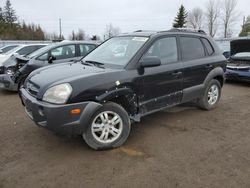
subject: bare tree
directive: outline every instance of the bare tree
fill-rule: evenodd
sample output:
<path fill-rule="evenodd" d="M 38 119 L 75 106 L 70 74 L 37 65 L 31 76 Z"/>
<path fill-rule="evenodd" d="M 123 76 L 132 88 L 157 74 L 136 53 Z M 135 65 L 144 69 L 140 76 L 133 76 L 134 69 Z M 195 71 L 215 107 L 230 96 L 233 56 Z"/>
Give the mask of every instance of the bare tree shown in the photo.
<path fill-rule="evenodd" d="M 189 11 L 188 18 L 188 25 L 195 29 L 201 29 L 203 24 L 203 10 L 200 8 L 194 8 L 190 13 Z"/>
<path fill-rule="evenodd" d="M 104 35 L 104 39 L 108 39 L 112 37 L 120 34 L 121 32 L 120 28 L 118 27 L 114 27 L 111 23 L 107 25 L 106 26 L 106 30 Z"/>
<path fill-rule="evenodd" d="M 208 31 L 210 36 L 214 37 L 216 35 L 218 27 L 218 20 L 220 13 L 220 1 L 212 0 L 208 0 L 207 4 L 206 5 L 206 10 L 205 15 L 206 15 Z"/>
<path fill-rule="evenodd" d="M 224 38 L 228 38 L 231 34 L 231 28 L 235 21 L 236 21 L 237 15 L 236 8 L 237 4 L 237 0 L 225 0 L 223 1 L 222 16 L 223 30 L 224 34 Z"/>
<path fill-rule="evenodd" d="M 84 31 L 85 30 L 79 29 L 78 32 L 75 32 L 74 29 L 69 37 L 70 40 L 86 40 L 86 35 Z"/>
<path fill-rule="evenodd" d="M 60 36 L 55 32 L 51 33 L 45 33 L 45 39 L 47 40 L 51 40 L 60 41 L 65 39 L 63 35 L 62 35 L 60 40 Z"/>

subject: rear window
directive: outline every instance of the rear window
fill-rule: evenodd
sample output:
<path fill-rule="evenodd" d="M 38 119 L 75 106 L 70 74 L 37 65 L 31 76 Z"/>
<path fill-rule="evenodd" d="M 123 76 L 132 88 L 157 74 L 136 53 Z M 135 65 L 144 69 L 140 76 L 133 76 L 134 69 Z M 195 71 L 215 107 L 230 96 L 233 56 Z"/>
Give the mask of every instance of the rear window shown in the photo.
<path fill-rule="evenodd" d="M 180 40 L 182 55 L 182 59 L 185 61 L 196 59 L 199 59 L 205 57 L 205 50 L 201 41 L 199 38 L 191 37 L 181 37 Z"/>
<path fill-rule="evenodd" d="M 207 39 L 203 38 L 201 39 L 205 46 L 209 56 L 211 56 L 214 52 L 214 50 L 211 44 Z"/>

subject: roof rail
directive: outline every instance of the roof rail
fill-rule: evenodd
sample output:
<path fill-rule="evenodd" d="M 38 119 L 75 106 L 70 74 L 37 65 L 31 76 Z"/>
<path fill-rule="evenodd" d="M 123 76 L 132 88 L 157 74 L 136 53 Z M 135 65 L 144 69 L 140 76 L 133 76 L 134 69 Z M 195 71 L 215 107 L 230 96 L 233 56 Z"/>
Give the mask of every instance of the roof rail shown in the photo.
<path fill-rule="evenodd" d="M 161 31 L 164 32 L 181 32 L 194 33 L 198 33 L 206 35 L 206 32 L 202 30 L 198 29 L 188 28 L 172 28 L 172 29 L 165 31 Z"/>
<path fill-rule="evenodd" d="M 155 32 L 157 31 L 149 30 L 137 30 L 135 31 L 134 32 L 134 33 L 141 32 Z"/>

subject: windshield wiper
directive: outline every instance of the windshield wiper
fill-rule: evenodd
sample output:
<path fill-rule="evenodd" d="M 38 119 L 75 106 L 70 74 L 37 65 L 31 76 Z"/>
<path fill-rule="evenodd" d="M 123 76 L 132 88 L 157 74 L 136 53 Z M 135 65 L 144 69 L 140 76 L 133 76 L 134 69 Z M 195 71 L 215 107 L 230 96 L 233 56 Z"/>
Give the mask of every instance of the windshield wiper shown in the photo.
<path fill-rule="evenodd" d="M 82 64 L 87 65 L 92 65 L 103 68 L 104 67 L 100 67 L 104 65 L 104 64 L 99 62 L 93 61 L 88 60 L 88 61 L 81 60 Z"/>

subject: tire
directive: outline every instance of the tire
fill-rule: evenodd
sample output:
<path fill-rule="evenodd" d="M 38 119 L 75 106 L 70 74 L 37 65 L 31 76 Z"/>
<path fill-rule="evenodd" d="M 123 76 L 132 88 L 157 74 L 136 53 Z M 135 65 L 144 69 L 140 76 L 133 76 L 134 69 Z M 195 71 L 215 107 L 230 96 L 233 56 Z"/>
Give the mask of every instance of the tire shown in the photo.
<path fill-rule="evenodd" d="M 216 108 L 217 105 L 220 99 L 221 95 L 221 85 L 219 81 L 214 79 L 212 79 L 207 85 L 207 86 L 203 94 L 202 98 L 199 99 L 198 103 L 199 107 L 205 110 L 209 110 L 208 111 L 213 109 Z M 216 88 L 217 92 L 215 90 Z M 214 92 L 212 91 L 214 90 Z M 212 98 L 214 99 L 211 99 Z"/>
<path fill-rule="evenodd" d="M 84 139 L 88 146 L 95 150 L 104 150 L 116 148 L 121 146 L 127 139 L 130 133 L 131 127 L 131 123 L 128 114 L 123 107 L 115 103 L 106 103 L 99 109 L 95 112 L 90 120 L 89 125 L 85 132 L 82 135 L 83 139 Z"/>

